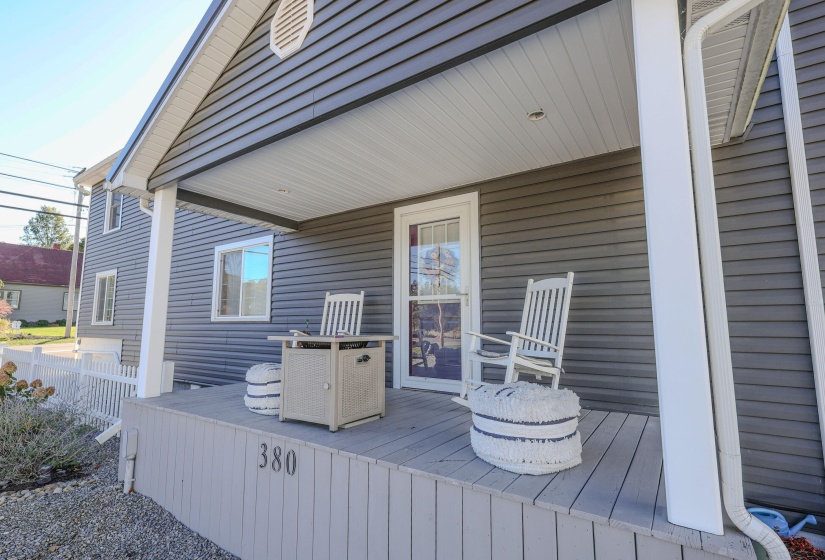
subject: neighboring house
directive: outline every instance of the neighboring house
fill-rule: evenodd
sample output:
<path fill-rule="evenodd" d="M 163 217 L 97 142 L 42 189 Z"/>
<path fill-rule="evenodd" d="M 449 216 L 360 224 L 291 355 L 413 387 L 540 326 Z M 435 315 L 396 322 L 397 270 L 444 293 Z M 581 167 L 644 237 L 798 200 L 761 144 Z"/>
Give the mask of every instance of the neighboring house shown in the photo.
<path fill-rule="evenodd" d="M 4 243 L 0 243 L 0 280 L 3 284 L 0 288 L 0 298 L 4 299 L 11 305 L 13 312 L 8 318 L 13 321 L 18 320 L 32 321 L 45 320 L 51 323 L 61 319 L 66 319 L 71 268 L 72 251 L 56 248 L 45 248 Z M 83 253 L 79 253 L 76 277 L 81 278 L 83 263 Z"/>
<path fill-rule="evenodd" d="M 414 305 L 424 305 L 404 268 L 411 252 L 439 227 L 464 260 L 460 293 L 453 294 L 460 328 L 499 336 L 518 327 L 526 281 L 576 272 L 561 385 L 574 390 L 589 408 L 662 416 L 667 478 L 669 513 L 681 512 L 680 524 L 704 529 L 719 513 L 712 411 L 728 405 L 711 396 L 708 353 L 715 384 L 732 363 L 746 500 L 750 503 L 825 516 L 825 493 L 822 436 L 825 377 L 813 314 L 822 312 L 820 269 L 825 269 L 825 256 L 809 252 L 825 239 L 821 138 L 825 93 L 825 1 L 792 0 L 789 10 L 800 99 L 783 100 L 773 50 L 787 3 L 773 0 L 725 22 L 704 44 L 706 115 L 685 100 L 680 35 L 722 2 L 688 1 L 686 14 L 664 1 L 557 2 L 379 3 L 315 2 L 315 18 L 302 47 L 283 61 L 270 51 L 270 28 L 278 3 L 215 1 L 134 134 L 105 177 L 104 166 L 78 183 L 93 187 L 79 335 L 123 339 L 123 361 L 141 366 L 141 396 L 157 396 L 161 360 L 175 361 L 176 379 L 204 386 L 240 382 L 250 364 L 279 359 L 279 348 L 264 338 L 306 325 L 317 331 L 325 292 L 366 291 L 363 332 L 392 333 L 401 337 L 388 356 L 387 385 L 456 392 L 459 383 L 417 376 L 412 365 Z M 800 103 L 809 176 L 792 175 L 786 129 Z M 702 131 L 708 136 L 715 198 L 702 198 Z M 246 283 L 269 286 L 263 297 L 243 298 Z M 686 106 L 693 120 L 694 160 L 689 159 Z M 806 229 L 805 212 L 813 200 L 814 229 Z M 499 371 L 473 372 L 489 380 L 500 379 Z M 799 145 L 790 145 L 791 157 L 806 159 Z"/>

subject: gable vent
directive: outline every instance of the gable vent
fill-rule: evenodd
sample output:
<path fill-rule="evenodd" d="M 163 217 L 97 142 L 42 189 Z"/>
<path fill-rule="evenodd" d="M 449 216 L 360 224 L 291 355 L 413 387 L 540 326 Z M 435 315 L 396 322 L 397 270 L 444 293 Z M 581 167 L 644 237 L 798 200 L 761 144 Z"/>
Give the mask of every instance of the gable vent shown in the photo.
<path fill-rule="evenodd" d="M 279 58 L 284 59 L 299 50 L 306 37 L 313 20 L 314 10 L 314 0 L 282 0 L 271 23 L 270 38 L 270 48 Z"/>

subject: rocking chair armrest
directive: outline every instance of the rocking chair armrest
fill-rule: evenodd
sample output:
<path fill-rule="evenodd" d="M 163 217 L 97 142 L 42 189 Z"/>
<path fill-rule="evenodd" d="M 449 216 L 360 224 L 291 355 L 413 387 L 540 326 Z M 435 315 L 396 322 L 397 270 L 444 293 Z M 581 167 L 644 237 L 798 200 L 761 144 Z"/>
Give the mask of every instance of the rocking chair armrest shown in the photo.
<path fill-rule="evenodd" d="M 473 336 L 489 341 L 498 343 L 506 346 L 510 346 L 510 342 L 499 339 L 486 335 L 472 331 L 467 331 L 467 334 Z"/>
<path fill-rule="evenodd" d="M 290 330 L 289 332 L 295 336 L 310 336 L 305 333 L 305 332 L 297 330 Z"/>
<path fill-rule="evenodd" d="M 509 331 L 505 334 L 507 334 L 515 339 L 517 338 L 525 340 L 537 344 L 554 349 L 554 350 L 559 351 L 558 347 L 547 342 L 539 339 L 522 334 L 514 332 Z"/>

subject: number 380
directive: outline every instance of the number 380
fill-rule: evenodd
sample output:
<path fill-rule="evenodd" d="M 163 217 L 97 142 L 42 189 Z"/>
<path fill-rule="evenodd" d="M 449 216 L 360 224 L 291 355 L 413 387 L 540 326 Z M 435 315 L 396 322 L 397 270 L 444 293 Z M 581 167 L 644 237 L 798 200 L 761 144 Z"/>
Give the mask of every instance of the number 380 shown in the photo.
<path fill-rule="evenodd" d="M 261 443 L 260 445 L 261 451 L 260 455 L 261 461 L 258 468 L 265 469 L 269 463 L 273 471 L 280 472 L 283 466 L 282 461 L 282 448 L 279 446 L 274 446 L 272 452 L 271 463 L 269 460 L 269 456 L 267 444 Z M 287 474 L 294 475 L 297 465 L 297 457 L 294 450 L 288 450 L 285 459 L 285 465 Z"/>

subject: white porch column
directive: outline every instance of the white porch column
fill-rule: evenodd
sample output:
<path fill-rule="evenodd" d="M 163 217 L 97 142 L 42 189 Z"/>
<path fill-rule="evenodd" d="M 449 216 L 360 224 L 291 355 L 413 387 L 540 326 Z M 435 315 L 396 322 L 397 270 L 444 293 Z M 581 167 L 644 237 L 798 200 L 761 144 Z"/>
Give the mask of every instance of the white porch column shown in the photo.
<path fill-rule="evenodd" d="M 170 280 L 172 247 L 177 187 L 170 187 L 155 192 L 150 241 L 144 313 L 142 331 L 137 394 L 141 399 L 161 395 L 162 385 L 168 299 Z"/>
<path fill-rule="evenodd" d="M 676 0 L 632 0 L 636 77 L 640 124 L 642 163 L 660 414 L 661 419 L 668 518 L 671 523 L 722 535 L 722 515 L 714 429 L 697 238 L 678 15 Z"/>

